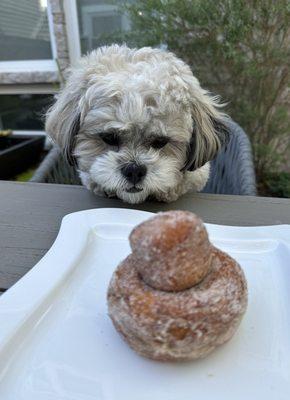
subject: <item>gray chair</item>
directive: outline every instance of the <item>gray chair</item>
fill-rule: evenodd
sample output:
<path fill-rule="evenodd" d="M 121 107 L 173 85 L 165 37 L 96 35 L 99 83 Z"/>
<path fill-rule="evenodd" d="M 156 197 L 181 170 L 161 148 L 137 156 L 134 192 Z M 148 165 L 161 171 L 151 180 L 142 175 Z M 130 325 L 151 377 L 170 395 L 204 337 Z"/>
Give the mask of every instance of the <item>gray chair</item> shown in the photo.
<path fill-rule="evenodd" d="M 211 163 L 211 171 L 210 178 L 203 190 L 204 193 L 226 194 L 237 195 L 257 195 L 255 172 L 250 141 L 244 131 L 239 125 L 232 121 L 229 124 L 231 134 L 231 138 L 228 144 L 221 150 L 217 156 Z"/>
<path fill-rule="evenodd" d="M 30 180 L 30 182 L 43 183 L 69 184 L 72 185 L 82 185 L 78 175 L 77 171 L 70 165 L 67 162 L 62 155 L 61 152 L 57 146 L 54 146 L 49 152 L 35 172 L 33 176 Z"/>
<path fill-rule="evenodd" d="M 210 178 L 203 191 L 205 193 L 245 195 L 256 195 L 256 188 L 255 175 L 251 147 L 248 137 L 240 126 L 233 122 L 229 122 L 231 134 L 231 138 L 229 142 L 225 147 L 211 163 L 211 171 Z M 59 149 L 55 146 L 51 150 L 38 168 L 30 181 L 44 183 L 75 184 L 81 184 L 80 180 L 77 173 L 73 167 L 68 164 L 61 154 Z"/>

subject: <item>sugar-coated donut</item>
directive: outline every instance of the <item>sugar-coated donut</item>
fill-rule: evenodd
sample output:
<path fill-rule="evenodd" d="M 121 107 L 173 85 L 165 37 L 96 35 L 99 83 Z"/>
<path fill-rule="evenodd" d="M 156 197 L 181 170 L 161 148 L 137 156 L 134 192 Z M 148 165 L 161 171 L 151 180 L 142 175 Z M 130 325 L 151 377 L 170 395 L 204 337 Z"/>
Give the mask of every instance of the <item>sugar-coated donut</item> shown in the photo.
<path fill-rule="evenodd" d="M 152 287 L 157 289 L 169 291 L 177 291 L 189 288 L 196 284 L 208 273 L 211 263 L 211 255 L 212 247 L 208 239 L 207 232 L 202 222 L 197 216 L 192 213 L 184 211 L 173 211 L 161 213 L 134 228 L 129 237 L 133 255 L 136 261 L 136 267 L 139 273 L 145 282 Z"/>
<path fill-rule="evenodd" d="M 144 356 L 157 360 L 188 360 L 204 357 L 217 347 L 230 339 L 236 330 L 247 307 L 247 285 L 243 272 L 237 262 L 228 255 L 209 244 L 205 229 L 200 219 L 187 212 L 171 212 L 160 214 L 134 229 L 130 237 L 132 252 L 118 267 L 114 273 L 108 289 L 108 300 L 109 314 L 116 328 L 135 351 Z M 189 269 L 190 260 L 195 271 L 195 257 L 190 248 L 190 241 L 198 255 L 197 260 L 203 259 L 199 248 L 206 249 L 210 265 L 206 267 L 206 275 L 202 274 L 199 282 L 184 290 L 176 290 L 180 285 L 179 276 L 184 284 L 185 280 L 180 272 L 182 263 L 191 276 Z M 174 264 L 166 260 L 165 265 L 169 265 L 170 274 L 168 274 L 162 263 L 162 257 L 175 259 L 178 279 L 168 279 L 174 271 Z M 150 280 L 144 269 L 146 265 L 151 269 L 151 274 L 155 276 Z M 152 243 L 159 251 L 153 250 L 157 257 L 152 256 L 152 249 L 148 243 Z M 156 274 L 147 259 L 152 260 L 154 267 L 161 270 Z M 196 235 L 206 241 L 205 245 L 199 242 Z M 162 277 L 164 277 L 165 289 L 162 289 Z M 179 253 L 177 247 L 184 248 Z M 147 243 L 144 237 L 150 236 Z M 171 291 L 167 290 L 169 281 Z M 186 253 L 190 259 L 186 259 Z"/>

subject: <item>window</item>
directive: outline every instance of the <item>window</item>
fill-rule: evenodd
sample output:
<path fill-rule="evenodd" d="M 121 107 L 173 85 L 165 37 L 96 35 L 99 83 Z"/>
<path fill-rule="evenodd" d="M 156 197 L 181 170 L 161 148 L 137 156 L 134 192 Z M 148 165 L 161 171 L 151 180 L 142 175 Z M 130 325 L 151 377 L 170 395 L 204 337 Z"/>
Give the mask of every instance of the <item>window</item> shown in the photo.
<path fill-rule="evenodd" d="M 61 17 L 61 13 L 56 7 L 60 8 L 61 0 L 0 0 L 0 81 L 0 85 L 10 85 L 48 83 L 58 82 L 63 71 L 67 60 L 67 49 L 60 45 L 66 38 L 62 36 L 64 24 L 61 18 L 55 18 L 53 14 L 57 14 Z M 59 34 L 60 39 L 57 41 L 54 32 Z M 0 87 L 0 92 L 3 93 L 3 88 Z"/>
<path fill-rule="evenodd" d="M 47 0 L 0 0 L 0 6 L 1 10 L 0 17 L 0 40 L 1 44 L 0 51 L 0 61 L 6 61 L 33 60 L 44 60 L 53 58 L 51 44 L 47 10 Z"/>
<path fill-rule="evenodd" d="M 109 35 L 119 30 L 125 30 L 129 29 L 129 20 L 125 15 L 121 14 L 116 5 L 112 1 L 98 0 L 77 0 L 77 6 L 81 49 L 82 55 L 104 44 L 107 44 L 110 40 Z"/>

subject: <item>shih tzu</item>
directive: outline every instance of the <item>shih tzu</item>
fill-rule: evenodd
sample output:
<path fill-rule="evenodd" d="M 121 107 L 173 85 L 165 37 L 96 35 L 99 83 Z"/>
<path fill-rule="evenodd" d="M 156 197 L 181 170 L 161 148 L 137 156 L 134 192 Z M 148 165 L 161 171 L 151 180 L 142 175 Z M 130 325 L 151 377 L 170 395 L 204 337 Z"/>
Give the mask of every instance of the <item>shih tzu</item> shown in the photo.
<path fill-rule="evenodd" d="M 125 46 L 113 45 L 108 47 L 101 47 L 81 59 L 79 65 L 72 70 L 64 88 L 47 114 L 46 125 L 47 132 L 60 147 L 68 160 L 77 166 L 82 183 L 88 188 L 98 195 L 116 196 L 124 201 L 131 203 L 139 203 L 145 201 L 148 197 L 167 202 L 173 201 L 189 190 L 201 191 L 209 178 L 210 162 L 228 138 L 227 116 L 221 112 L 218 98 L 212 96 L 200 86 L 199 82 L 193 75 L 188 65 L 171 53 L 163 50 L 150 48 L 132 49 Z"/>

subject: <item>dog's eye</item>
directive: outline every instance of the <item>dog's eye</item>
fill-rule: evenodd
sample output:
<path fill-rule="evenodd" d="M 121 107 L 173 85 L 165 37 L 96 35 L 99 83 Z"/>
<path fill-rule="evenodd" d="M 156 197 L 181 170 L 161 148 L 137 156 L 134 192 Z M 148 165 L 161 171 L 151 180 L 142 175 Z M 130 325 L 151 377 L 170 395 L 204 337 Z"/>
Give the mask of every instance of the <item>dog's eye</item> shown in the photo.
<path fill-rule="evenodd" d="M 160 149 L 164 147 L 169 141 L 169 139 L 168 138 L 164 136 L 161 136 L 156 138 L 151 142 L 151 146 L 156 149 Z"/>
<path fill-rule="evenodd" d="M 120 139 L 118 135 L 114 132 L 110 133 L 101 133 L 100 136 L 101 138 L 104 142 L 105 143 L 110 146 L 119 146 L 120 144 Z"/>

